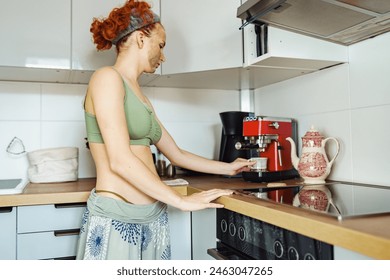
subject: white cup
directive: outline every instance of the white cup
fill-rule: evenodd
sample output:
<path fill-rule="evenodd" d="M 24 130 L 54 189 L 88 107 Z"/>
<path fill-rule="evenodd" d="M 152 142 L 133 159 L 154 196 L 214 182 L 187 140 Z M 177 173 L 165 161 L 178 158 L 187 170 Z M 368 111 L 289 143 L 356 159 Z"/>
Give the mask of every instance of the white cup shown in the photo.
<path fill-rule="evenodd" d="M 257 162 L 249 167 L 253 170 L 267 170 L 267 162 L 268 158 L 264 157 L 253 157 L 249 159 L 249 161 L 253 161 Z"/>

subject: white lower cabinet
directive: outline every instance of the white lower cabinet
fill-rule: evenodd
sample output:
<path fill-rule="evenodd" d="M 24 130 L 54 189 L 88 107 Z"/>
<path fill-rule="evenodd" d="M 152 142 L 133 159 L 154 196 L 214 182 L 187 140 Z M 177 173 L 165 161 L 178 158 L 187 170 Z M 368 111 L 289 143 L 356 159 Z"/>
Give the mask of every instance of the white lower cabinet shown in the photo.
<path fill-rule="evenodd" d="M 31 260 L 36 259 L 53 259 L 74 258 L 76 254 L 79 232 L 81 221 L 85 208 L 85 204 L 63 204 L 31 206 L 19 206 L 17 213 L 17 249 L 16 251 L 17 259 Z"/>
<path fill-rule="evenodd" d="M 171 250 L 171 260 L 191 260 L 191 212 L 185 212 L 173 207 L 168 206 L 168 213 L 170 230 Z"/>
<path fill-rule="evenodd" d="M 16 249 L 15 251 L 16 245 L 16 207 L 0 207 L 0 260 L 16 260 Z"/>
<path fill-rule="evenodd" d="M 372 258 L 353 251 L 337 246 L 334 246 L 333 250 L 334 252 L 334 260 L 375 260 Z"/>
<path fill-rule="evenodd" d="M 14 259 L 27 260 L 50 259 L 60 259 L 75 258 L 82 216 L 85 209 L 85 203 L 79 204 L 66 204 L 8 207 L 0 208 L 0 259 Z M 215 209 L 209 209 L 192 212 L 185 212 L 168 205 L 168 210 L 171 238 L 171 256 L 172 260 L 189 260 L 193 259 L 197 260 L 212 259 L 207 253 L 207 249 L 215 246 L 215 239 L 216 233 L 215 224 L 215 220 L 216 213 Z"/>
<path fill-rule="evenodd" d="M 18 245 L 17 253 L 18 259 L 23 260 L 51 259 L 74 258 L 76 254 L 78 238 L 78 231 L 76 231 L 60 235 L 55 232 L 51 231 L 49 232 L 42 232 L 22 234 L 18 234 Z"/>
<path fill-rule="evenodd" d="M 191 212 L 184 212 L 172 207 L 168 206 L 168 211 L 171 235 L 171 242 L 172 260 L 212 260 L 213 258 L 207 254 L 207 249 L 216 247 L 216 209 L 208 209 Z"/>
<path fill-rule="evenodd" d="M 192 212 L 192 258 L 195 260 L 214 260 L 211 256 L 207 254 L 207 249 L 211 248 L 215 248 L 216 244 L 216 209 L 206 209 L 204 210 Z"/>

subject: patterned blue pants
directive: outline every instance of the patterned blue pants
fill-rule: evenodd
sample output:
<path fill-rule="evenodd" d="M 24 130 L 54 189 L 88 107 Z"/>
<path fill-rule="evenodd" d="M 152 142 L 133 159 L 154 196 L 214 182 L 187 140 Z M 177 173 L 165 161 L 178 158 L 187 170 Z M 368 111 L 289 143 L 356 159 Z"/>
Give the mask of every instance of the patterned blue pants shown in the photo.
<path fill-rule="evenodd" d="M 93 190 L 87 204 L 87 208 L 83 216 L 78 247 L 77 259 L 99 260 L 110 259 L 122 260 L 126 259 L 131 260 L 139 260 L 146 259 L 150 260 L 171 259 L 169 224 L 166 205 L 160 202 L 150 205 L 137 205 L 131 204 L 111 198 L 98 195 Z"/>

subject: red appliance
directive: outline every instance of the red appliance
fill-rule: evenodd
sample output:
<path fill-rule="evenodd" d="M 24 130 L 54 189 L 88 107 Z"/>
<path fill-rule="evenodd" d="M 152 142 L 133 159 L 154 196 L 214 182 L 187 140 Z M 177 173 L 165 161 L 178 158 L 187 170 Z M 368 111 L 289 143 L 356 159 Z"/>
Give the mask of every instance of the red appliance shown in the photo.
<path fill-rule="evenodd" d="M 245 150 L 249 149 L 251 157 L 267 157 L 267 168 L 264 170 L 253 170 L 249 172 L 243 172 L 243 178 L 248 181 L 263 182 L 277 181 L 294 178 L 298 176 L 297 172 L 293 167 L 291 159 L 291 144 L 285 139 L 290 136 L 293 140 L 297 139 L 297 127 L 295 119 L 259 116 L 249 116 L 243 119 L 243 131 L 244 141 L 236 143 L 236 149 L 241 150 Z"/>
<path fill-rule="evenodd" d="M 291 204 L 293 203 L 294 195 L 295 195 L 294 190 L 293 188 L 280 188 L 282 189 L 271 190 L 273 191 L 268 191 L 267 194 L 268 199 L 270 199 L 275 201 L 279 203 Z"/>

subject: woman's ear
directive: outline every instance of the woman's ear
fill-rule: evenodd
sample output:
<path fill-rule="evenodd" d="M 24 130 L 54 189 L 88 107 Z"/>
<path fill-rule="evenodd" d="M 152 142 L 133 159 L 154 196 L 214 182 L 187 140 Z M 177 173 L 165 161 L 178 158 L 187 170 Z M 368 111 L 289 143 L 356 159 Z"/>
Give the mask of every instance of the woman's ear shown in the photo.
<path fill-rule="evenodd" d="M 144 44 L 144 41 L 145 37 L 144 33 L 138 31 L 136 34 L 136 36 L 137 44 L 140 49 L 143 48 Z"/>

